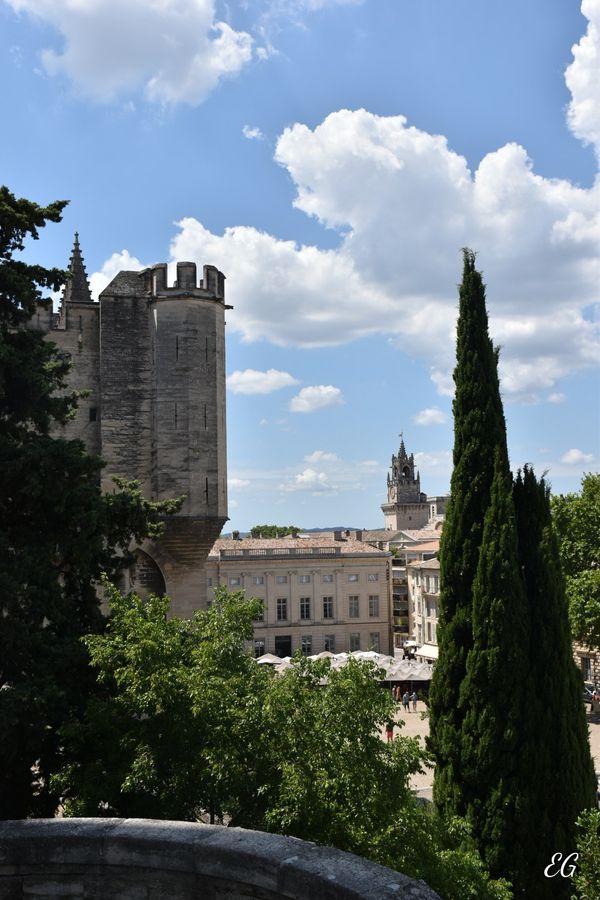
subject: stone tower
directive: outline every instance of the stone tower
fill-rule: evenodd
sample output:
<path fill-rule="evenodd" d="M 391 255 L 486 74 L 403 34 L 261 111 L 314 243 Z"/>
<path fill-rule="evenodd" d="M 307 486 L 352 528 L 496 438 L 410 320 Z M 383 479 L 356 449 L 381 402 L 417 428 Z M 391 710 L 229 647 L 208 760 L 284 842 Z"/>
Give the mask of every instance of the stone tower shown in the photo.
<path fill-rule="evenodd" d="M 102 489 L 112 491 L 114 475 L 138 480 L 147 499 L 160 500 L 185 494 L 184 506 L 176 516 L 167 517 L 165 534 L 156 542 L 146 542 L 137 552 L 137 564 L 128 576 L 125 588 L 133 587 L 141 593 L 166 591 L 171 597 L 173 614 L 185 616 L 206 605 L 206 557 L 227 519 L 224 322 L 224 275 L 212 266 L 204 266 L 201 282 L 197 283 L 196 263 L 178 262 L 175 285 L 167 286 L 167 264 L 159 264 L 140 272 L 121 271 L 94 302 L 91 297 L 77 235 L 69 266 L 71 277 L 64 291 L 58 315 L 41 309 L 36 323 L 72 359 L 69 387 L 90 392 L 80 403 L 76 418 L 66 427 L 66 436 L 82 438 L 90 452 L 100 454 L 106 463 L 102 478 Z"/>
<path fill-rule="evenodd" d="M 420 489 L 420 478 L 418 470 L 415 474 L 414 454 L 407 455 L 402 434 L 398 455 L 392 455 L 391 472 L 387 476 L 387 502 L 383 504 L 381 508 L 384 514 L 384 526 L 386 530 L 396 531 L 406 529 L 419 529 L 428 523 L 429 511 L 426 494 L 422 493 Z"/>

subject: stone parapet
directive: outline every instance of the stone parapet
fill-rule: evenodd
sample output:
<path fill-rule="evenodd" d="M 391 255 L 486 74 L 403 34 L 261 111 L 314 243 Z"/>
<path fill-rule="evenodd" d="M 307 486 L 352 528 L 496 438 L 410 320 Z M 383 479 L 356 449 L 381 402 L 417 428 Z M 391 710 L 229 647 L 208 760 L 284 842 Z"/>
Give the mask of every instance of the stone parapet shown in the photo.
<path fill-rule="evenodd" d="M 71 898 L 126 900 L 393 900 L 441 900 L 426 884 L 354 855 L 315 845 L 298 839 L 235 828 L 197 824 L 136 819 L 89 819 L 33 820 L 0 823 L 0 900 Z"/>

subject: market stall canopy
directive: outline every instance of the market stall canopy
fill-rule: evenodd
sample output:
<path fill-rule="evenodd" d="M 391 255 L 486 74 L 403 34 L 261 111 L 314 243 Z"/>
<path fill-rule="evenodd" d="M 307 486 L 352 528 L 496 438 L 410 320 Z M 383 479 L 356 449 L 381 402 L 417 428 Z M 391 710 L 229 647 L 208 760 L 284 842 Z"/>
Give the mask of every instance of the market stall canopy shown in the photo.
<path fill-rule="evenodd" d="M 426 659 L 437 660 L 438 658 L 438 645 L 430 643 L 425 643 L 420 647 L 415 650 L 415 655 L 422 657 Z"/>
<path fill-rule="evenodd" d="M 274 654 L 266 653 L 256 659 L 257 664 L 262 664 L 279 665 L 282 663 L 282 659 Z"/>

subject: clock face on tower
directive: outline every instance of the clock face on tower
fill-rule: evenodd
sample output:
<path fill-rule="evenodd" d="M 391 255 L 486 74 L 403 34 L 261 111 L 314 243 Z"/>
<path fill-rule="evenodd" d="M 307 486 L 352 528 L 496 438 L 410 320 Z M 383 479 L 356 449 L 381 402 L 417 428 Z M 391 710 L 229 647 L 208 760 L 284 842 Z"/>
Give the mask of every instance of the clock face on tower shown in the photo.
<path fill-rule="evenodd" d="M 395 500 L 396 498 L 396 488 L 393 484 L 390 488 L 389 495 L 391 500 Z"/>

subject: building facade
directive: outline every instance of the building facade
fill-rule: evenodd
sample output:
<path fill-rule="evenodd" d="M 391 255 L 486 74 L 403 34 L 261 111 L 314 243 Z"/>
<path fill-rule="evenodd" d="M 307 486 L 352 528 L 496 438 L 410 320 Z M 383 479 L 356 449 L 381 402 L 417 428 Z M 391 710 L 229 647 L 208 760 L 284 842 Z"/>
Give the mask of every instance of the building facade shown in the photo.
<path fill-rule="evenodd" d="M 207 568 L 209 599 L 218 585 L 225 585 L 230 591 L 245 590 L 246 596 L 260 598 L 264 605 L 262 618 L 255 623 L 254 652 L 258 657 L 267 651 L 281 657 L 290 656 L 298 649 L 307 656 L 324 651 L 336 652 L 371 649 L 389 655 L 391 644 L 391 555 L 356 540 L 343 538 L 337 531 L 333 537 L 258 539 L 218 539 L 209 554 Z"/>
<path fill-rule="evenodd" d="M 411 562 L 406 566 L 408 590 L 409 630 L 417 645 L 415 652 L 417 659 L 432 661 L 437 659 L 437 628 L 439 616 L 440 572 L 440 565 L 437 557 L 417 562 Z"/>
<path fill-rule="evenodd" d="M 195 263 L 178 262 L 175 284 L 167 286 L 167 264 L 159 264 L 140 272 L 121 271 L 94 302 L 91 297 L 77 234 L 69 267 L 71 277 L 64 290 L 59 313 L 41 306 L 30 327 L 42 329 L 72 363 L 68 388 L 85 392 L 75 417 L 63 431 L 67 438 L 81 438 L 89 452 L 100 455 L 107 463 L 101 478 L 103 491 L 112 491 L 115 476 L 138 481 L 145 497 L 156 501 L 184 495 L 182 511 L 165 519 L 165 532 L 159 541 L 146 541 L 136 554 L 136 564 L 126 577 L 125 589 L 170 594 L 174 614 L 187 615 L 206 604 L 206 557 L 227 518 L 224 327 L 225 323 L 224 276 L 213 266 L 205 266 L 198 284 Z"/>

